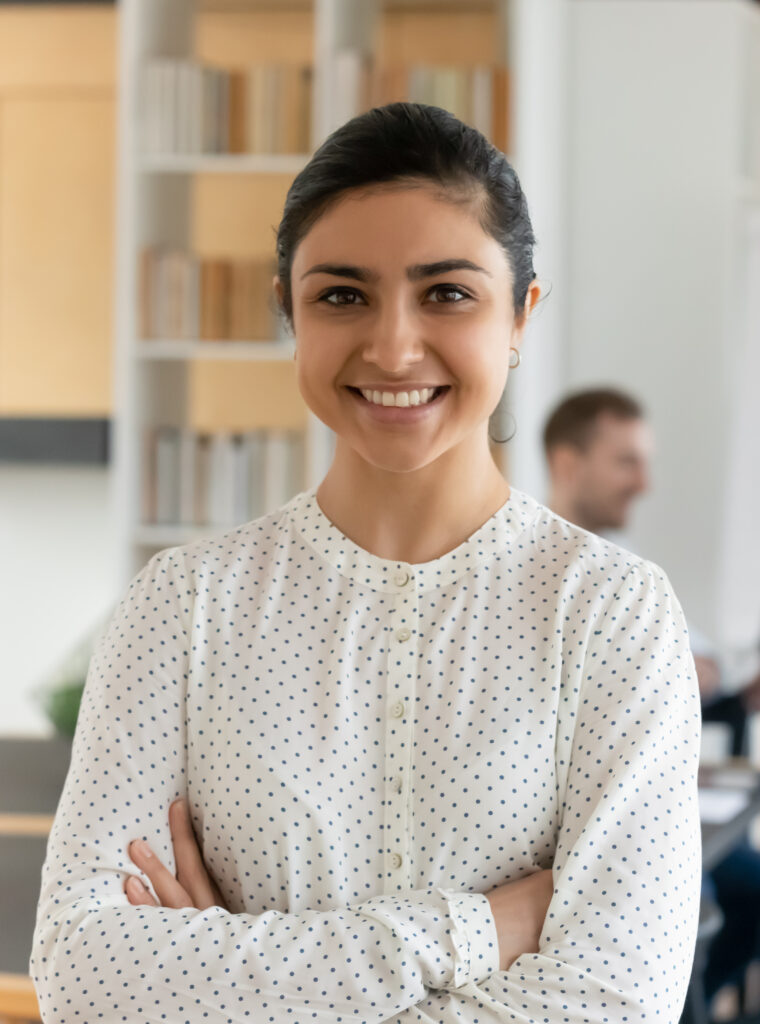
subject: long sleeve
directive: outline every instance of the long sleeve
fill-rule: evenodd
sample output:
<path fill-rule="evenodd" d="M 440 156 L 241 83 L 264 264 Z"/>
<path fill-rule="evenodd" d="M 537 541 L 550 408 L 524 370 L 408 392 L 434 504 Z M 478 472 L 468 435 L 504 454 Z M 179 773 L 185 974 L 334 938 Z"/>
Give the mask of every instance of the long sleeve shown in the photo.
<path fill-rule="evenodd" d="M 701 858 L 696 776 L 698 763 L 700 716 L 695 674 L 683 612 L 663 571 L 651 562 L 634 565 L 602 616 L 595 622 L 580 672 L 578 699 L 562 808 L 560 833 L 553 868 L 555 887 L 537 953 L 521 955 L 506 972 L 496 972 L 479 984 L 474 980 L 455 992 L 431 992 L 419 1005 L 394 1019 L 396 1024 L 457 1022 L 541 1024 L 615 1024 L 653 1020 L 673 1024 L 679 1020 L 690 975 L 698 918 Z"/>
<path fill-rule="evenodd" d="M 272 909 L 259 914 L 231 913 L 218 906 L 204 910 L 130 906 L 122 889 L 127 873 L 140 874 L 126 851 L 130 840 L 145 837 L 168 868 L 176 870 L 167 817 L 170 801 L 185 793 L 188 749 L 188 650 L 205 642 L 193 633 L 202 617 L 192 610 L 197 591 L 176 548 L 155 556 L 132 583 L 92 658 L 75 737 L 71 764 L 48 843 L 30 965 L 44 1021 L 218 1021 L 382 1021 L 421 1001 L 428 990 L 453 988 L 487 977 L 499 963 L 494 923 L 485 896 L 436 888 L 377 896 L 335 909 L 287 913 Z"/>

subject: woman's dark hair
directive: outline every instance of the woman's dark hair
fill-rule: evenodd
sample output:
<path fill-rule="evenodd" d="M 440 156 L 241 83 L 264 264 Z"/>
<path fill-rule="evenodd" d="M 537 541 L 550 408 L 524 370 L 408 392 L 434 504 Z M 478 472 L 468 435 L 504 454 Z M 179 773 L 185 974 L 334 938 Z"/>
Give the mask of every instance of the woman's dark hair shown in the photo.
<path fill-rule="evenodd" d="M 446 188 L 458 190 L 463 197 L 482 195 L 481 226 L 503 248 L 512 269 L 514 310 L 519 318 L 524 310 L 528 287 L 535 278 L 532 257 L 535 241 L 526 201 L 516 174 L 504 155 L 479 132 L 441 108 L 421 104 L 398 102 L 373 109 L 345 123 L 326 139 L 292 183 L 287 195 L 283 215 L 277 234 L 278 275 L 282 288 L 282 311 L 292 324 L 291 267 L 296 246 L 330 205 L 348 190 L 394 181 L 426 179 Z"/>

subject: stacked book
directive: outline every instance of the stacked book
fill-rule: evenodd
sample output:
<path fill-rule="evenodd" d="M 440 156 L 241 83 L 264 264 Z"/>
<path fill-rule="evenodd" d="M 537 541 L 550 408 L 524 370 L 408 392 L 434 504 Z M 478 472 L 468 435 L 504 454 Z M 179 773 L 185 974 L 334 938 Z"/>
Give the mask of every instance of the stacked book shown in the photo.
<path fill-rule="evenodd" d="M 504 153 L 508 149 L 508 74 L 506 68 L 487 65 L 461 66 L 393 65 L 378 68 L 368 56 L 356 50 L 343 50 L 336 55 L 332 67 L 334 99 L 331 114 L 333 122 L 337 125 L 373 106 L 405 100 L 441 107 L 482 132 Z"/>
<path fill-rule="evenodd" d="M 312 69 L 307 66 L 279 64 L 257 65 L 245 69 L 231 70 L 204 65 L 196 61 L 164 58 L 147 61 L 143 67 L 140 112 L 140 126 L 144 153 L 154 155 L 217 154 L 226 153 L 281 154 L 309 152 L 311 145 Z"/>
<path fill-rule="evenodd" d="M 372 102 L 377 105 L 400 100 L 427 104 L 444 108 L 466 123 L 478 129 L 502 152 L 507 152 L 509 144 L 509 82 L 507 69 L 503 67 L 481 66 L 435 66 L 413 65 L 409 66 L 390 66 L 373 72 L 371 90 Z"/>
<path fill-rule="evenodd" d="M 275 309 L 272 287 L 275 265 L 270 259 L 203 259 L 185 251 L 168 247 L 150 247 L 142 251 L 140 270 L 140 336 L 145 339 L 258 340 L 268 340 L 278 336 L 278 319 Z"/>
<path fill-rule="evenodd" d="M 165 426 L 149 429 L 146 434 L 143 518 L 146 523 L 228 527 L 251 520 L 279 507 L 304 488 L 304 437 L 301 432 L 281 430 L 259 430 L 238 434 L 198 434 L 188 429 Z"/>

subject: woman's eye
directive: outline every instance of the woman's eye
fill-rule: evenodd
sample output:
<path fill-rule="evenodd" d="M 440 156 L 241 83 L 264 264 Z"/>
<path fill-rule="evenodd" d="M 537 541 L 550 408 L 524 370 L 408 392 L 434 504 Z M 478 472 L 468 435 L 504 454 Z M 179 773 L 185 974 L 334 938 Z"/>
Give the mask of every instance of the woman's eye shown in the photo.
<path fill-rule="evenodd" d="M 444 284 L 435 286 L 429 291 L 429 296 L 435 303 L 456 303 L 465 299 L 471 298 L 470 294 L 458 286 L 452 285 Z"/>
<path fill-rule="evenodd" d="M 320 296 L 320 300 L 336 306 L 346 306 L 359 304 L 362 299 L 361 294 L 354 289 L 345 287 L 331 289 Z"/>

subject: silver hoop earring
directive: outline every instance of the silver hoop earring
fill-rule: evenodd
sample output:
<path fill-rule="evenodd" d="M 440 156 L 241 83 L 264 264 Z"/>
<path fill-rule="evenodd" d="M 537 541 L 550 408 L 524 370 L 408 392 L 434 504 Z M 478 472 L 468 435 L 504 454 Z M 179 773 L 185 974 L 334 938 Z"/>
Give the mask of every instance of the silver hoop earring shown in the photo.
<path fill-rule="evenodd" d="M 516 431 L 516 424 L 514 418 L 507 408 L 507 389 L 505 388 L 496 407 L 489 418 L 489 428 L 488 432 L 489 440 L 498 444 L 503 444 L 511 440 Z"/>
<path fill-rule="evenodd" d="M 509 367 L 511 369 L 515 369 L 520 365 L 521 359 L 521 355 L 519 349 L 513 348 L 515 347 L 510 347 L 510 352 L 516 354 L 516 361 L 512 361 L 512 357 L 510 354 Z"/>

